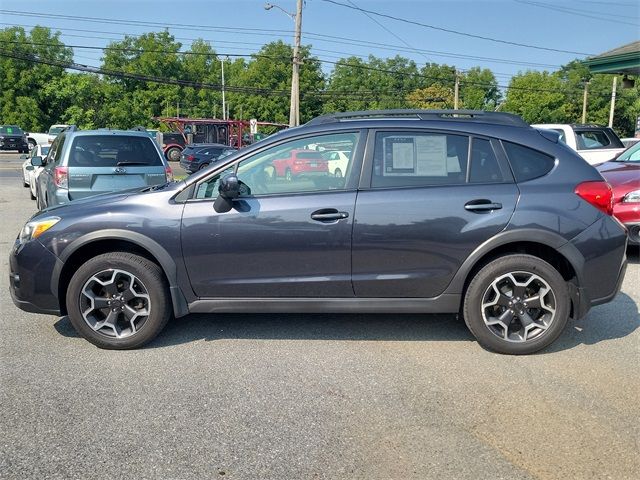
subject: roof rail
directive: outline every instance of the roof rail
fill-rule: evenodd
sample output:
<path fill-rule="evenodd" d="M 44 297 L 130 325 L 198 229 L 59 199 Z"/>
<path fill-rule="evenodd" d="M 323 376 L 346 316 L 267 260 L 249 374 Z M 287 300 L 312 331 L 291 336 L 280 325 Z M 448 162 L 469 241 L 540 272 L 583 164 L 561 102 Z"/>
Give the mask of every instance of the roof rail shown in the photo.
<path fill-rule="evenodd" d="M 79 130 L 79 128 L 75 125 L 69 125 L 63 129 L 60 133 L 65 132 L 74 132 Z"/>
<path fill-rule="evenodd" d="M 145 132 L 148 130 L 143 126 L 135 126 L 130 129 L 132 131 Z"/>
<path fill-rule="evenodd" d="M 525 127 L 530 126 L 520 116 L 513 114 L 501 112 L 493 112 L 477 110 L 430 110 L 408 109 L 391 109 L 389 110 L 379 110 L 363 111 L 343 112 L 324 115 L 315 118 L 308 122 L 307 125 L 315 125 L 331 123 L 342 121 L 377 118 L 414 118 L 424 120 L 476 121 L 477 122 Z"/>

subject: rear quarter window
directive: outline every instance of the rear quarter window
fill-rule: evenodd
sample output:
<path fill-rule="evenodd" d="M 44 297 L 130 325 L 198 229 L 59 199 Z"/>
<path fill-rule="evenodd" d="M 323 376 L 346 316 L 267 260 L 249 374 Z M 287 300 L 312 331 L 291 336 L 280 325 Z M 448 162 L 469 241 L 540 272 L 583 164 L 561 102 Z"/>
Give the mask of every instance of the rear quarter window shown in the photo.
<path fill-rule="evenodd" d="M 150 166 L 163 166 L 162 160 L 155 147 L 150 137 L 143 137 L 106 135 L 89 135 L 85 136 L 79 136 L 74 139 L 69 155 L 68 166 L 83 167 L 96 167 L 137 166 L 141 167 Z"/>
<path fill-rule="evenodd" d="M 554 165 L 555 161 L 554 157 L 518 144 L 502 141 L 503 145 L 508 157 L 515 178 L 517 182 L 522 182 L 541 177 L 550 172 Z"/>

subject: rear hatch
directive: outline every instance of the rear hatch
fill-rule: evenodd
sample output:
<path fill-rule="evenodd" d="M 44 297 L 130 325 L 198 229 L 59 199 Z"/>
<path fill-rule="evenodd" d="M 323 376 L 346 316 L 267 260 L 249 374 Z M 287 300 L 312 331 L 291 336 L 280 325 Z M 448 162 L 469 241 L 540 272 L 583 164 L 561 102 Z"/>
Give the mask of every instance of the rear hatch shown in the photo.
<path fill-rule="evenodd" d="M 104 135 L 85 135 L 76 137 L 70 150 L 67 164 L 69 188 L 69 199 L 73 200 L 97 194 L 161 184 L 167 181 L 167 171 L 159 151 L 150 137 L 112 134 Z"/>

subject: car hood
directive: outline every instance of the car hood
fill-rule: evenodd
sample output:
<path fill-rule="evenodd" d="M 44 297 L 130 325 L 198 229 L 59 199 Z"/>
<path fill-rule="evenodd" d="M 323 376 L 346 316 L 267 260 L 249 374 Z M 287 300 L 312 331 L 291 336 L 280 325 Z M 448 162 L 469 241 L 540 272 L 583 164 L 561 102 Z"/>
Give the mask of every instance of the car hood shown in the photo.
<path fill-rule="evenodd" d="M 620 162 L 610 161 L 598 166 L 597 169 L 605 179 L 612 187 L 615 199 L 619 199 L 631 191 L 640 190 L 640 164 L 635 162 Z"/>

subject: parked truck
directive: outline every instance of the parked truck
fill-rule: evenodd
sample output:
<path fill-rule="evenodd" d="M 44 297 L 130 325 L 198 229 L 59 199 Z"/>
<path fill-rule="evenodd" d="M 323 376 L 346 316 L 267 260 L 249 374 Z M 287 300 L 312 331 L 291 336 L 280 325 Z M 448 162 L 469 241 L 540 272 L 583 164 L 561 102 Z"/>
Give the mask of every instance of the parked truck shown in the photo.
<path fill-rule="evenodd" d="M 232 120 L 172 117 L 157 117 L 156 120 L 169 127 L 172 131 L 159 133 L 159 142 L 167 159 L 171 161 L 179 161 L 182 151 L 186 145 L 193 143 L 216 143 L 238 148 L 248 145 L 264 137 L 264 133 L 252 133 L 252 121 L 244 120 Z M 256 121 L 254 128 L 262 127 L 275 131 L 289 126 L 272 122 L 262 122 Z"/>

